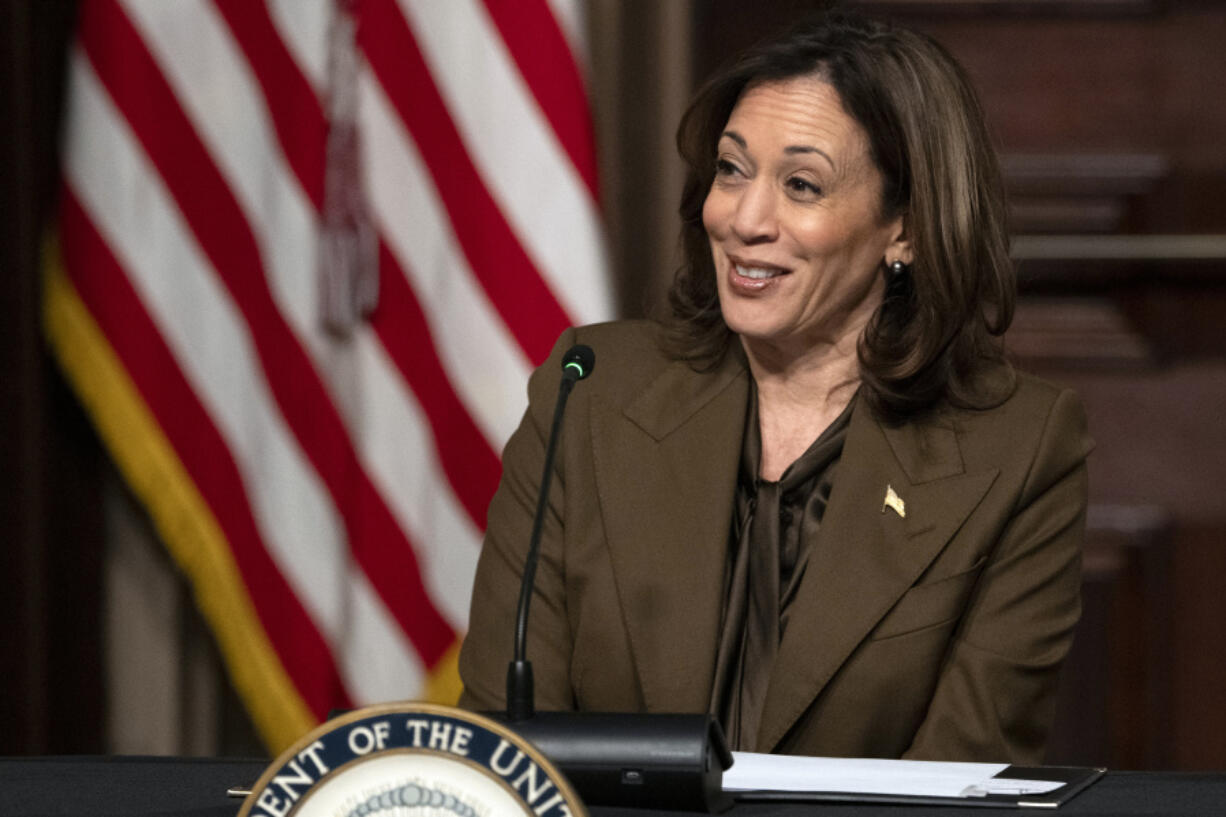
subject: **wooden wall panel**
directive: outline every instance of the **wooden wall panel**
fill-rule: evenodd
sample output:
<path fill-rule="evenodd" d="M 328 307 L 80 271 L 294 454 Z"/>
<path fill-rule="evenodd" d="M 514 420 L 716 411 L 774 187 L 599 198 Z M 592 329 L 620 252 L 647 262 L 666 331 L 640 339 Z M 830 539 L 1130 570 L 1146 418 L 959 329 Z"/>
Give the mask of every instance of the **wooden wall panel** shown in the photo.
<path fill-rule="evenodd" d="M 1088 765 L 1115 768 L 1155 768 L 1170 765 L 1171 647 L 1172 624 L 1168 601 L 1171 591 L 1170 520 L 1165 512 L 1156 506 L 1096 505 L 1090 507 L 1083 573 L 1083 612 L 1071 652 L 1063 670 L 1057 719 L 1048 747 L 1047 762 L 1057 765 Z"/>
<path fill-rule="evenodd" d="M 57 175 L 56 138 L 65 51 L 76 5 L 68 0 L 34 3 L 11 0 L 0 4 L 0 430 L 0 527 L 5 539 L 0 554 L 0 594 L 4 631 L 0 643 L 0 754 L 98 752 L 102 750 L 102 709 L 100 615 L 101 516 L 96 479 L 102 463 L 100 449 L 84 416 L 51 365 L 43 347 L 40 319 L 40 257 L 46 217 L 52 206 Z"/>
<path fill-rule="evenodd" d="M 1169 601 L 1173 617 L 1172 646 L 1174 657 L 1172 678 L 1174 707 L 1170 724 L 1171 767 L 1183 769 L 1222 769 L 1226 764 L 1226 638 L 1222 627 L 1226 620 L 1226 593 L 1222 590 L 1226 573 L 1226 541 L 1220 519 L 1186 524 L 1180 532 L 1173 560 L 1173 593 Z M 1219 448 L 1215 453 L 1220 457 L 1224 452 Z"/>

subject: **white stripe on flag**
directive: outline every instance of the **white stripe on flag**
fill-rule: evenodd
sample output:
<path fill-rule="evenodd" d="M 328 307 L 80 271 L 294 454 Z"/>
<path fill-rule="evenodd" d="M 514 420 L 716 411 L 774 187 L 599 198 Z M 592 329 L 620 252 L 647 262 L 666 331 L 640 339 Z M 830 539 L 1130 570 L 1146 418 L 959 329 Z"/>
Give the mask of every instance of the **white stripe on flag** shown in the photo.
<path fill-rule="evenodd" d="M 278 34 L 287 47 L 299 68 L 314 90 L 318 98 L 322 100 L 327 87 L 329 28 L 335 11 L 335 0 L 269 0 L 269 13 Z"/>
<path fill-rule="evenodd" d="M 540 109 L 480 0 L 453 0 L 443 4 L 428 0 L 397 0 L 416 33 L 416 39 L 473 162 L 535 266 L 573 322 L 586 323 L 609 319 L 612 302 L 596 204 Z"/>
<path fill-rule="evenodd" d="M 124 267 L 197 396 L 215 422 L 239 470 L 261 538 L 292 589 L 330 645 L 345 683 L 359 702 L 400 698 L 422 688 L 424 673 L 415 652 L 366 579 L 349 563 L 341 526 L 325 490 L 276 412 L 264 379 L 257 370 L 246 327 L 180 218 L 161 182 L 80 54 L 73 61 L 73 108 L 66 171 L 76 193 Z M 116 191 L 128 191 L 134 200 L 116 204 Z"/>
<path fill-rule="evenodd" d="M 426 669 L 398 623 L 391 617 L 364 573 L 356 567 L 347 578 L 353 592 L 349 593 L 349 616 L 345 640 L 336 648 L 338 664 L 344 668 L 344 681 L 356 705 L 407 699 L 425 690 Z"/>
<path fill-rule="evenodd" d="M 417 401 L 366 323 L 358 323 L 349 339 L 339 342 L 319 328 L 315 306 L 318 220 L 285 159 L 242 52 L 235 47 L 223 23 L 212 14 L 145 2 L 141 19 L 147 41 L 197 129 L 242 206 L 271 272 L 275 299 L 318 371 L 325 375 L 333 403 L 340 407 L 364 470 L 372 477 L 382 498 L 416 549 L 430 599 L 454 628 L 461 632 L 467 623 L 468 603 L 481 535 L 451 491 L 437 455 L 438 444 Z M 219 86 L 230 90 L 231 105 L 224 116 L 213 116 L 210 97 L 198 89 Z M 173 57 L 184 50 L 196 55 L 191 62 Z M 401 687 L 400 697 L 415 691 Z M 192 42 L 180 39 L 190 30 Z"/>
<path fill-rule="evenodd" d="M 359 82 L 362 133 L 367 157 L 365 185 L 376 221 L 420 301 L 442 361 L 462 402 L 495 451 L 500 451 L 526 409 L 526 382 L 532 368 L 468 265 L 433 186 L 432 177 L 379 84 L 367 68 L 362 70 Z"/>
<path fill-rule="evenodd" d="M 402 382 L 370 374 L 391 365 L 381 345 L 363 338 L 357 360 L 365 395 L 363 427 L 360 442 L 361 452 L 381 493 L 391 499 L 389 506 L 399 525 L 408 532 L 417 552 L 421 573 L 433 604 L 455 630 L 461 633 L 467 628 L 469 605 L 482 534 L 449 488 L 436 451 L 437 444 L 417 401 Z"/>
<path fill-rule="evenodd" d="M 224 439 L 239 470 L 261 537 L 293 589 L 327 640 L 334 644 L 344 634 L 342 587 L 347 557 L 340 543 L 341 527 L 325 490 L 284 425 L 256 361 L 247 327 L 205 258 L 169 194 L 120 113 L 114 107 L 84 55 L 75 51 L 71 57 L 68 142 L 65 153 L 67 180 L 133 284 L 182 371 Z"/>
<path fill-rule="evenodd" d="M 239 204 L 257 241 L 272 293 L 300 341 L 312 345 L 316 364 L 331 357 L 317 346 L 326 340 L 317 330 L 317 222 L 314 208 L 285 159 L 257 80 L 249 70 L 247 60 L 211 3 L 167 3 L 162 0 L 126 0 L 130 16 L 191 123 Z"/>
<path fill-rule="evenodd" d="M 321 331 L 318 307 L 319 279 L 319 223 L 314 207 L 284 155 L 259 85 L 242 52 L 211 4 L 167 4 L 158 0 L 129 0 L 132 15 L 162 72 L 238 202 L 258 244 L 275 302 L 327 387 L 330 398 L 351 431 L 361 423 L 350 344 Z"/>

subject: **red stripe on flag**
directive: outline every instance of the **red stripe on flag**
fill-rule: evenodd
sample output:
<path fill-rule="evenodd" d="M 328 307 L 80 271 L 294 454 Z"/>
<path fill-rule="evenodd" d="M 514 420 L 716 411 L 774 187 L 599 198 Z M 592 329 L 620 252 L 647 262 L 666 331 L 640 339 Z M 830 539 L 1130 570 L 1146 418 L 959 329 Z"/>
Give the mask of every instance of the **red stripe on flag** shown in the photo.
<path fill-rule="evenodd" d="M 575 168 L 586 184 L 594 201 L 599 202 L 597 163 L 593 130 L 585 86 L 577 64 L 563 33 L 545 0 L 482 0 L 521 73 Z"/>
<path fill-rule="evenodd" d="M 322 206 L 324 194 L 327 124 L 320 103 L 307 79 L 302 74 L 276 30 L 265 4 L 248 0 L 213 0 L 247 59 L 262 90 L 262 94 L 283 151 L 306 193 L 318 212 Z"/>
<path fill-rule="evenodd" d="M 437 611 L 425 589 L 413 549 L 361 467 L 334 405 L 305 353 L 280 314 L 268 288 L 257 243 L 233 195 L 183 111 L 140 36 L 114 0 L 86 4 L 82 11 L 81 41 L 100 78 L 179 205 L 199 243 L 245 317 L 261 366 L 282 414 L 326 486 L 345 525 L 351 551 L 427 666 L 432 667 L 455 640 L 455 633 Z"/>
<path fill-rule="evenodd" d="M 486 511 L 501 472 L 498 458 L 457 396 L 443 368 L 422 309 L 395 260 L 380 243 L 380 295 L 378 308 L 370 319 L 376 334 L 427 414 L 444 471 L 453 490 L 479 529 L 485 530 Z M 242 0 L 214 0 L 251 65 L 260 84 L 285 155 L 318 209 L 321 205 L 325 138 L 314 136 L 326 131 L 324 114 L 316 96 L 278 36 L 265 7 Z M 318 194 L 310 191 L 320 181 Z"/>
<path fill-rule="evenodd" d="M 398 264 L 385 244 L 380 242 L 380 302 L 371 320 L 385 348 L 412 388 L 428 417 L 436 439 L 443 442 L 438 448 L 443 467 L 450 483 L 480 531 L 485 531 L 487 506 L 495 491 L 501 472 L 500 461 L 457 397 L 441 364 L 422 309 Z"/>
<path fill-rule="evenodd" d="M 247 594 L 281 662 L 313 714 L 322 720 L 331 709 L 351 706 L 327 644 L 266 549 L 251 510 L 236 463 L 207 411 L 202 407 L 121 267 L 71 191 L 65 187 L 61 194 L 60 225 L 65 268 L 76 289 L 104 333 L 219 524 L 245 582 Z"/>
<path fill-rule="evenodd" d="M 434 83 L 409 25 L 390 0 L 369 0 L 361 5 L 362 14 L 359 24 L 359 42 L 373 70 L 415 142 L 433 178 L 435 189 L 445 208 L 471 268 L 528 358 L 537 365 L 546 359 L 558 335 L 572 323 L 538 273 L 464 150 L 463 142 Z"/>

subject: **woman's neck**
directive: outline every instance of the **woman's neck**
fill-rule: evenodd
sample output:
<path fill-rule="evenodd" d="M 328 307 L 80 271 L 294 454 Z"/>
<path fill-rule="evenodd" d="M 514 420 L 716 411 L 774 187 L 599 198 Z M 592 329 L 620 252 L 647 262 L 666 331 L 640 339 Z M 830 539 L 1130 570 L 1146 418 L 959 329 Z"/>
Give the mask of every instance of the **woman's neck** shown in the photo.
<path fill-rule="evenodd" d="M 758 414 L 762 453 L 759 474 L 762 479 L 776 482 L 785 471 L 842 412 L 855 394 L 860 381 L 855 335 L 834 343 L 809 345 L 802 354 L 792 355 L 774 345 L 742 338 L 749 367 L 757 388 Z"/>

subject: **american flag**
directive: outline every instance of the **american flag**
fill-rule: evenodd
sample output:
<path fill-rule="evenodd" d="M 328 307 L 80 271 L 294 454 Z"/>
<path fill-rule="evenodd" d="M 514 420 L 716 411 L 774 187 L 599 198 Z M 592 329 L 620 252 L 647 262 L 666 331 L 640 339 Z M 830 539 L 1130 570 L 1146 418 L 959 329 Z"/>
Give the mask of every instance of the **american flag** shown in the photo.
<path fill-rule="evenodd" d="M 565 326 L 609 318 L 612 302 L 603 254 L 578 0 L 84 0 L 71 53 L 58 243 L 46 266 L 45 324 L 51 346 L 115 460 L 187 577 L 235 684 L 271 749 L 280 750 L 336 708 L 414 697 L 453 702 L 459 691 L 455 663 L 489 499 L 500 475 L 498 453 L 524 410 L 526 378 Z"/>

